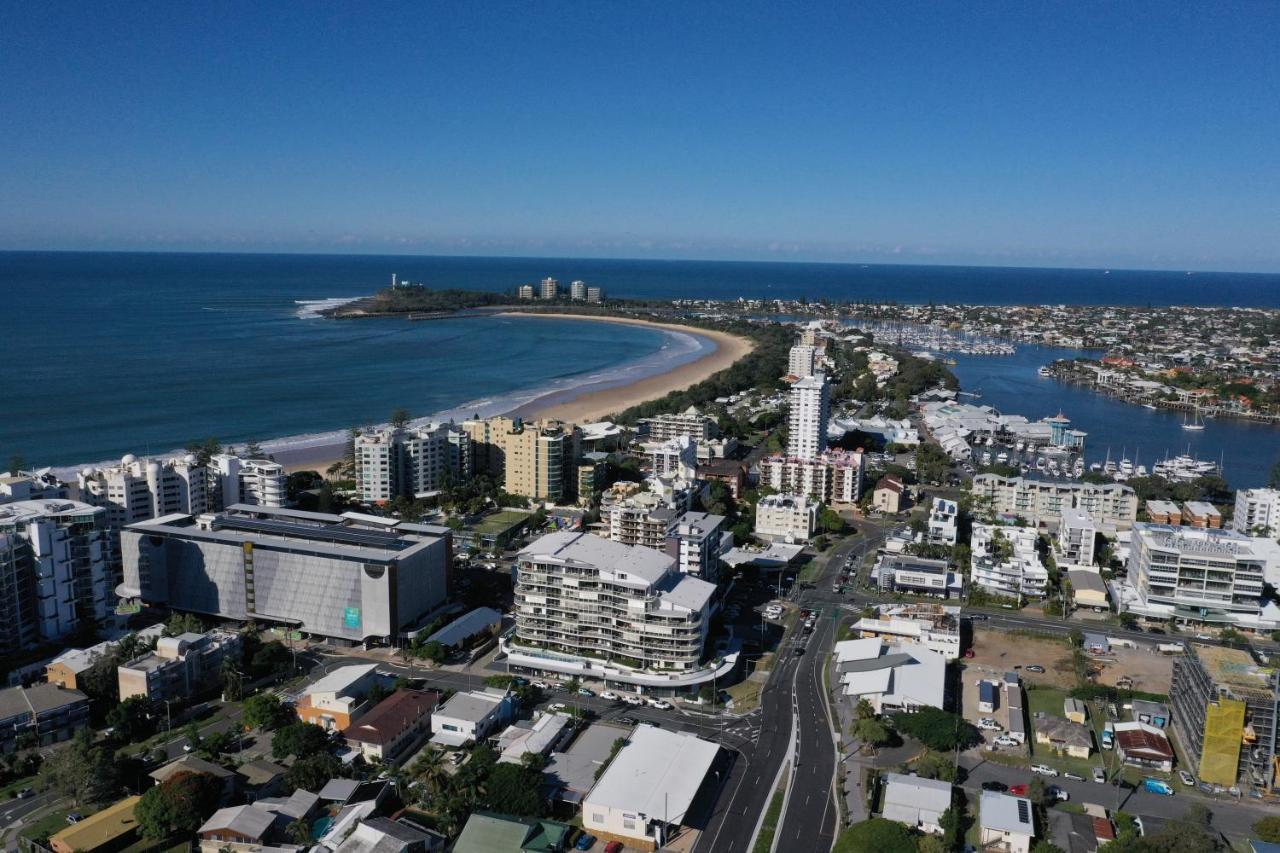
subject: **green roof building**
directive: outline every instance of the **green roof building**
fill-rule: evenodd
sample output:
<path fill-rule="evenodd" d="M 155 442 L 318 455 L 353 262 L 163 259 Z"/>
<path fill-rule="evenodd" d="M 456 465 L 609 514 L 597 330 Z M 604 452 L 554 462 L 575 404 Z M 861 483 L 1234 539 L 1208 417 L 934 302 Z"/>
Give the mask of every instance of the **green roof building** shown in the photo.
<path fill-rule="evenodd" d="M 555 853 L 565 850 L 571 827 L 566 824 L 555 821 L 518 817 L 483 811 L 472 813 L 453 848 L 453 853 Z"/>

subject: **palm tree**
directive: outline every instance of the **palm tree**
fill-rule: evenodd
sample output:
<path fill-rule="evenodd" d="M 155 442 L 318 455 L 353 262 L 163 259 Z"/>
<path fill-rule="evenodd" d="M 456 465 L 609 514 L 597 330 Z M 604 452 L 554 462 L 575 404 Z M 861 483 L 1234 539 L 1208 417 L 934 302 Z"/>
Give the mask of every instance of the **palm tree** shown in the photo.
<path fill-rule="evenodd" d="M 298 818 L 289 823 L 287 830 L 288 836 L 296 843 L 300 845 L 308 845 L 311 841 L 311 829 L 303 818 Z"/>
<path fill-rule="evenodd" d="M 450 777 L 445 767 L 443 751 L 430 747 L 424 751 L 409 771 L 412 776 L 421 781 L 432 797 L 440 794 Z"/>

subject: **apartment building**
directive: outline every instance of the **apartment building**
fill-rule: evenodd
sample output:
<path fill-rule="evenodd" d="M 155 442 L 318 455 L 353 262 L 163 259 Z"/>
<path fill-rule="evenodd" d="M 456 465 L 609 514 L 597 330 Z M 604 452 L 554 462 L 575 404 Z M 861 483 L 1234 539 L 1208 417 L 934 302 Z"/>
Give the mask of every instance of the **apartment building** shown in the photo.
<path fill-rule="evenodd" d="M 73 648 L 66 649 L 45 665 L 45 679 L 48 683 L 71 689 L 78 689 L 82 686 L 80 680 L 82 675 L 99 661 L 112 653 L 119 646 L 119 641 L 104 641 L 84 649 Z M 165 633 L 164 624 L 158 623 L 127 636 L 134 636 L 143 641 L 159 640 Z"/>
<path fill-rule="evenodd" d="M 449 480 L 459 481 L 471 475 L 471 438 L 467 431 L 451 423 L 438 423 L 409 428 L 388 428 L 358 436 L 355 441 L 355 459 L 357 490 L 362 501 L 370 503 L 384 503 L 400 497 L 414 498 L 439 489 Z"/>
<path fill-rule="evenodd" d="M 581 430 L 573 425 L 550 419 L 526 424 L 519 418 L 498 417 L 464 422 L 462 426 L 470 438 L 473 450 L 473 470 L 503 477 L 505 491 L 539 500 L 555 501 L 574 497 L 577 475 L 577 461 L 580 456 Z"/>
<path fill-rule="evenodd" d="M 816 531 L 820 503 L 806 495 L 771 494 L 763 497 L 757 502 L 754 536 L 767 541 L 779 541 L 789 543 L 806 542 Z"/>
<path fill-rule="evenodd" d="M 620 684 L 679 689 L 712 680 L 713 671 L 702 662 L 714 584 L 680 572 L 674 558 L 646 547 L 628 546 L 586 534 L 559 531 L 536 540 L 519 554 L 515 592 L 516 627 L 505 648 L 512 670 L 586 674 Z"/>
<path fill-rule="evenodd" d="M 700 444 L 717 437 L 720 431 L 714 418 L 704 414 L 693 405 L 689 408 L 679 413 L 658 415 L 650 418 L 641 419 L 638 423 L 639 433 L 642 438 L 654 442 L 664 442 L 682 436 L 687 436 Z"/>
<path fill-rule="evenodd" d="M 85 468 L 78 472 L 77 481 L 80 501 L 107 509 L 107 525 L 120 529 L 129 524 L 173 513 L 200 514 L 209 511 L 209 472 L 192 454 L 161 460 L 142 458 L 127 453 L 118 465 L 102 468 Z"/>
<path fill-rule="evenodd" d="M 1147 500 L 1145 506 L 1150 522 L 1158 524 L 1173 525 L 1180 525 L 1182 521 L 1181 510 L 1175 502 L 1161 500 Z"/>
<path fill-rule="evenodd" d="M 487 687 L 483 689 L 456 693 L 434 709 L 431 717 L 432 743 L 448 747 L 459 747 L 469 743 L 480 743 L 513 718 L 515 711 L 515 699 L 503 688 Z"/>
<path fill-rule="evenodd" d="M 1137 523 L 1133 526 L 1126 586 L 1134 595 L 1125 595 L 1124 609 L 1155 619 L 1168 618 L 1270 631 L 1280 627 L 1280 612 L 1262 602 L 1263 584 L 1280 572 L 1280 545 L 1270 539 L 1249 537 L 1234 531 Z"/>
<path fill-rule="evenodd" d="M 816 361 L 817 348 L 811 345 L 797 344 L 790 349 L 788 363 L 788 374 L 800 378 L 810 377 L 815 373 Z"/>
<path fill-rule="evenodd" d="M 544 300 L 555 300 L 559 295 L 559 285 L 557 279 L 548 277 L 541 280 L 538 290 L 540 298 Z"/>
<path fill-rule="evenodd" d="M 682 512 L 670 506 L 657 494 L 645 491 L 637 493 L 613 503 L 601 511 L 602 520 L 607 519 L 609 540 L 625 545 L 640 545 L 657 550 L 665 550 L 667 540 L 673 531 Z"/>
<path fill-rule="evenodd" d="M 119 590 L 122 597 L 227 619 L 269 622 L 348 642 L 389 642 L 401 636 L 446 603 L 452 534 L 446 528 L 350 514 L 344 516 L 237 504 L 214 516 L 173 515 L 128 526 L 121 535 L 125 579 Z"/>
<path fill-rule="evenodd" d="M 957 541 L 959 508 L 956 501 L 934 496 L 927 521 L 927 529 L 926 534 L 930 543 L 938 544 L 955 545 Z"/>
<path fill-rule="evenodd" d="M 961 592 L 961 583 L 950 569 L 947 560 L 928 559 L 904 554 L 883 556 L 876 568 L 878 585 L 882 591 L 906 593 L 939 597 L 944 599 Z"/>
<path fill-rule="evenodd" d="M 1087 566 L 1094 564 L 1098 529 L 1096 524 L 1087 512 L 1075 508 L 1063 511 L 1059 526 L 1057 542 L 1062 562 L 1076 565 Z"/>
<path fill-rule="evenodd" d="M 83 618 L 101 622 L 111 616 L 116 602 L 114 588 L 118 580 L 118 551 L 106 525 L 107 510 L 72 500 L 32 500 L 0 504 L 0 653 L 8 653 L 65 638 L 81 627 Z"/>
<path fill-rule="evenodd" d="M 351 748 L 358 749 L 365 760 L 376 760 L 391 764 L 397 763 L 408 755 L 429 733 L 432 713 L 443 695 L 437 691 L 426 691 L 403 688 L 397 690 L 354 723 L 343 730 L 343 736 Z"/>
<path fill-rule="evenodd" d="M 1232 528 L 1238 532 L 1248 535 L 1262 535 L 1272 537 L 1280 535 L 1280 490 L 1259 488 L 1237 490 L 1232 523 Z"/>
<path fill-rule="evenodd" d="M 218 684 L 225 659 L 238 657 L 241 644 L 240 635 L 230 632 L 213 631 L 202 634 L 189 632 L 175 637 L 160 637 L 154 650 L 116 667 L 120 700 L 136 696 L 158 701 L 188 697 Z"/>
<path fill-rule="evenodd" d="M 376 664 L 360 664 L 338 667 L 308 686 L 294 706 L 300 721 L 322 726 L 329 731 L 345 731 L 365 713 L 370 709 L 371 704 L 367 699 L 371 690 L 379 681 Z"/>
<path fill-rule="evenodd" d="M 536 293 L 535 288 L 531 285 L 520 285 L 517 289 L 517 298 L 521 300 L 531 300 L 535 299 Z"/>
<path fill-rule="evenodd" d="M 70 497 L 67 484 L 63 482 L 48 469 L 37 471 L 17 471 L 0 474 L 0 505 L 17 501 L 46 500 L 65 500 Z"/>
<path fill-rule="evenodd" d="M 1005 477 L 995 474 L 977 474 L 972 481 L 971 492 L 975 499 L 986 501 L 994 513 L 1015 515 L 1036 526 L 1057 524 L 1065 510 L 1075 508 L 1088 513 L 1097 523 L 1114 525 L 1120 529 L 1128 529 L 1137 518 L 1138 498 L 1131 487 L 1117 483 L 1104 484 L 1042 480 L 1020 477 Z"/>
<path fill-rule="evenodd" d="M 1208 529 L 1222 529 L 1222 517 L 1219 511 L 1210 503 L 1201 501 L 1188 501 L 1183 503 L 1181 510 L 1182 524 L 1195 528 Z"/>
<path fill-rule="evenodd" d="M 89 699 L 84 693 L 50 684 L 36 684 L 28 688 L 20 686 L 0 689 L 0 755 L 17 751 L 19 739 L 28 734 L 33 735 L 39 747 L 70 739 L 77 731 L 89 726 Z"/>
<path fill-rule="evenodd" d="M 584 281 L 576 280 L 570 283 L 570 298 L 574 301 L 585 301 L 587 297 L 587 287 Z"/>
<path fill-rule="evenodd" d="M 824 373 L 818 372 L 797 381 L 791 386 L 788 425 L 788 455 L 798 459 L 814 459 L 827 449 L 827 432 L 830 413 L 830 387 Z"/>
<path fill-rule="evenodd" d="M 778 455 L 762 459 L 758 464 L 760 484 L 768 486 L 777 492 L 810 497 L 827 504 L 842 504 L 857 503 L 862 496 L 865 477 L 865 461 L 862 452 L 833 450 L 812 458 L 802 458 Z"/>
<path fill-rule="evenodd" d="M 733 545 L 733 534 L 725 529 L 725 517 L 703 512 L 686 512 L 678 518 L 666 542 L 666 552 L 676 560 L 676 566 L 682 574 L 690 575 L 714 582 L 718 578 L 721 558 Z"/>
<path fill-rule="evenodd" d="M 245 459 L 229 454 L 218 454 L 211 457 L 208 468 L 209 476 L 208 498 L 210 511 L 216 511 L 235 504 L 246 504 L 273 507 L 282 507 L 288 504 L 287 475 L 283 465 L 267 459 Z M 173 511 L 184 512 L 180 509 Z"/>
<path fill-rule="evenodd" d="M 587 286 L 586 299 L 588 303 L 597 304 L 602 303 L 604 298 L 604 290 L 598 286 Z"/>
<path fill-rule="evenodd" d="M 688 435 L 681 435 L 663 442 L 653 442 L 645 444 L 645 450 L 650 459 L 652 475 L 658 477 L 672 477 L 688 481 L 696 480 L 697 464 L 697 445 Z"/>
<path fill-rule="evenodd" d="M 1037 532 L 1032 528 L 974 523 L 971 534 L 971 582 L 1001 596 L 1016 598 L 1020 596 L 1041 597 L 1045 594 L 1048 580 L 1048 573 L 1036 550 Z"/>

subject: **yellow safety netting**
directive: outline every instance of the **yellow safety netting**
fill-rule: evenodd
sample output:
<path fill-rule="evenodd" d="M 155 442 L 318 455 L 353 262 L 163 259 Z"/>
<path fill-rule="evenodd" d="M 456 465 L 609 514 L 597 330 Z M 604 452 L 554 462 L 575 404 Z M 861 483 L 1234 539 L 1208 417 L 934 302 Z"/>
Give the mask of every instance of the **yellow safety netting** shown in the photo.
<path fill-rule="evenodd" d="M 1233 786 L 1236 782 L 1246 706 L 1244 702 L 1222 698 L 1207 705 L 1204 742 L 1199 771 L 1200 781 L 1225 786 Z"/>

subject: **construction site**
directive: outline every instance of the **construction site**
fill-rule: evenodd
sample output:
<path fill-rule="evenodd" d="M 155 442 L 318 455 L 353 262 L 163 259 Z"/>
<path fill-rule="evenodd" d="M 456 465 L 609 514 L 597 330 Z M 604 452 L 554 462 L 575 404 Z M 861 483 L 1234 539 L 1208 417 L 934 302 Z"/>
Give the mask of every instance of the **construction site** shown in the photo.
<path fill-rule="evenodd" d="M 1193 645 L 1187 653 L 1174 659 L 1170 696 L 1173 730 L 1181 745 L 1184 758 L 1193 763 L 1200 782 L 1225 788 L 1239 785 L 1272 792 L 1277 772 L 1277 726 L 1280 709 L 1280 678 L 1275 670 L 1258 665 L 1247 651 L 1213 646 Z"/>

